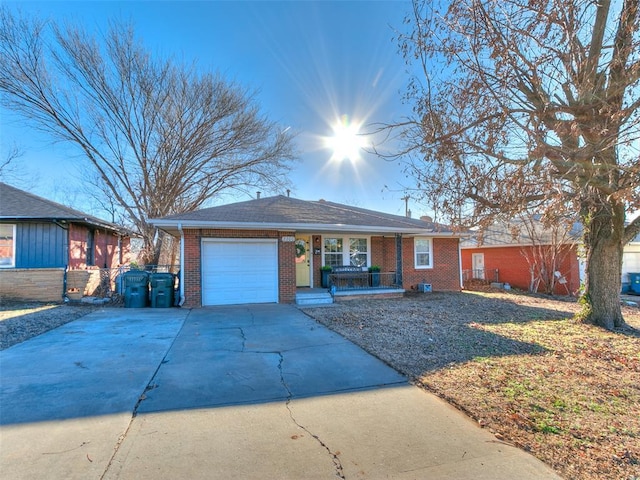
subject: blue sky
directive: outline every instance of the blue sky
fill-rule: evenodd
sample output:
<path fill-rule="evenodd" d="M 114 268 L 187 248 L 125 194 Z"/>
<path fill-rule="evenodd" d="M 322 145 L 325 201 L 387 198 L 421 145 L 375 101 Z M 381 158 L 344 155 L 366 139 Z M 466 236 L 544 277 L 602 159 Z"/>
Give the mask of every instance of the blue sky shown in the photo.
<path fill-rule="evenodd" d="M 282 2 L 153 1 L 135 2 L 85 2 L 3 2 L 12 7 L 19 6 L 24 13 L 81 23 L 88 29 L 106 30 L 108 19 L 114 17 L 132 21 L 139 37 L 151 51 L 190 62 L 195 59 L 201 68 L 219 71 L 228 78 L 257 91 L 257 99 L 263 110 L 271 119 L 298 132 L 297 145 L 301 159 L 291 174 L 293 197 L 311 200 L 324 199 L 404 215 L 402 184 L 409 184 L 397 162 L 389 162 L 363 151 L 358 161 L 331 161 L 332 153 L 322 138 L 332 136 L 332 127 L 346 115 L 351 122 L 368 124 L 394 122 L 409 114 L 411 108 L 400 101 L 409 79 L 404 61 L 397 51 L 396 30 L 403 28 L 403 18 L 411 9 L 408 1 Z M 76 151 L 62 144 L 54 145 L 3 110 L 1 121 L 3 145 L 16 141 L 26 153 L 18 160 L 33 182 L 31 191 L 89 212 L 91 207 L 69 193 L 73 186 L 69 180 L 80 160 Z M 425 213 L 410 205 L 415 216 Z"/>

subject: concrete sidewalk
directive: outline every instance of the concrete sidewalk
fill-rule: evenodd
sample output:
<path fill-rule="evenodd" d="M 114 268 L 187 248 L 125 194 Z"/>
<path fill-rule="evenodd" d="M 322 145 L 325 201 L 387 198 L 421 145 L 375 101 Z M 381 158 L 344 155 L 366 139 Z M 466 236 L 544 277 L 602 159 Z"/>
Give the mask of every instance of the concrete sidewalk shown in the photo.
<path fill-rule="evenodd" d="M 255 305 L 192 310 L 174 309 L 110 309 L 95 313 L 0 353 L 0 470 L 5 478 L 150 479 L 202 478 L 239 479 L 427 478 L 442 479 L 559 479 L 547 466 L 520 450 L 501 443 L 462 414 L 430 394 L 408 384 L 404 377 L 351 343 L 287 305 Z"/>

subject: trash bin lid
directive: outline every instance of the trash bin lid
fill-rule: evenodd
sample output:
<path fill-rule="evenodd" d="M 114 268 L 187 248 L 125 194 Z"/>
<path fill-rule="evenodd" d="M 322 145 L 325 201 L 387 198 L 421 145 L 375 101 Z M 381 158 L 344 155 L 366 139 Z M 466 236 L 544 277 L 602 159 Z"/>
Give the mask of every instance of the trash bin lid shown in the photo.
<path fill-rule="evenodd" d="M 126 285 L 145 285 L 148 281 L 148 274 L 143 271 L 128 271 L 123 274 L 123 280 Z"/>

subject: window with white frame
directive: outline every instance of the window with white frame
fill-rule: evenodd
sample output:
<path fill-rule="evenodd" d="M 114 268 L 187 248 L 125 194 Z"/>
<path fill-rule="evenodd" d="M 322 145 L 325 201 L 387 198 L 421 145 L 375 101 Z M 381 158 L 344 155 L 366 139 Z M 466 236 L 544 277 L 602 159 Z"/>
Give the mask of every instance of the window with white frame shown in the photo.
<path fill-rule="evenodd" d="M 433 268 L 433 243 L 431 238 L 425 238 L 415 237 L 414 240 L 414 248 L 415 268 Z"/>
<path fill-rule="evenodd" d="M 343 239 L 334 237 L 328 237 L 324 239 L 324 265 L 333 266 L 342 266 L 343 264 L 344 253 L 343 250 Z"/>
<path fill-rule="evenodd" d="M 351 237 L 347 236 L 343 237 L 335 236 L 324 237 L 323 242 L 324 247 L 323 251 L 324 257 L 323 265 L 334 266 L 339 266 L 348 265 L 360 267 L 365 267 L 369 265 L 370 251 L 368 237 Z"/>
<path fill-rule="evenodd" d="M 13 268 L 15 265 L 15 224 L 0 224 L 0 268 Z"/>
<path fill-rule="evenodd" d="M 368 243 L 367 238 L 349 238 L 349 243 L 350 249 L 349 253 L 350 259 L 350 265 L 359 267 L 363 267 L 367 266 L 368 256 Z"/>

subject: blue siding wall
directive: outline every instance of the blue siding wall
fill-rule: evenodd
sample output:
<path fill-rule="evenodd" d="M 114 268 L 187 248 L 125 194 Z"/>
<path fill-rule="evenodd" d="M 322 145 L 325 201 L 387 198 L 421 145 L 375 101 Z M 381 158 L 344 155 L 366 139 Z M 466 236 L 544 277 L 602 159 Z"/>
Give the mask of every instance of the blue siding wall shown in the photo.
<path fill-rule="evenodd" d="M 53 223 L 18 223 L 16 227 L 16 268 L 46 268 L 63 267 L 67 266 L 68 256 L 67 230 Z"/>

